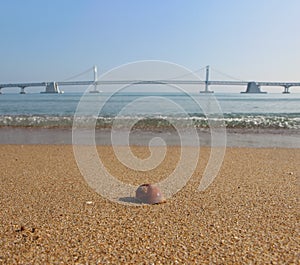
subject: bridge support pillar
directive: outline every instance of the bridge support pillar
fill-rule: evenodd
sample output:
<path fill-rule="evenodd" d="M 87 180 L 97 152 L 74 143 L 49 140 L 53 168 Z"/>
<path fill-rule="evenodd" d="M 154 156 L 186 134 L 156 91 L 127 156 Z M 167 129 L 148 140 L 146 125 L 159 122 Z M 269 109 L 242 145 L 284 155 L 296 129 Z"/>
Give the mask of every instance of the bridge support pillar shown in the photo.
<path fill-rule="evenodd" d="M 56 82 L 49 82 L 51 83 L 47 83 L 46 86 L 46 90 L 43 92 L 40 93 L 60 93 L 59 87 L 58 86 Z"/>
<path fill-rule="evenodd" d="M 2 87 L 0 87 L 0 88 L 0 96 L 2 93 L 1 91 Z"/>
<path fill-rule="evenodd" d="M 284 89 L 283 94 L 289 94 L 290 92 L 289 91 L 289 87 L 291 86 L 284 86 Z"/>
<path fill-rule="evenodd" d="M 21 88 L 20 93 L 21 94 L 26 94 L 25 89 L 25 87 L 19 87 Z"/>
<path fill-rule="evenodd" d="M 261 92 L 260 86 L 255 82 L 250 82 L 247 84 L 247 88 L 245 92 L 240 92 L 243 93 L 267 93 L 262 91 Z"/>

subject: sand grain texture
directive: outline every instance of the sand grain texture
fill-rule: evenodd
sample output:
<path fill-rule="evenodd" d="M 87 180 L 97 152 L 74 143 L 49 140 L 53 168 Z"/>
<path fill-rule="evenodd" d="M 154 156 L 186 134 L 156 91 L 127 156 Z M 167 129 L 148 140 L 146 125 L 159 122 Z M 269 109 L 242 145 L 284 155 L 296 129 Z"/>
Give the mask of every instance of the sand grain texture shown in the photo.
<path fill-rule="evenodd" d="M 299 264 L 299 173 L 300 149 L 276 149 L 228 148 L 222 168 L 218 176 L 211 186 L 203 192 L 196 192 L 209 155 L 209 148 L 201 148 L 201 160 L 191 180 L 186 187 L 165 203 L 152 206 L 130 207 L 110 202 L 96 193 L 86 184 L 77 167 L 71 146 L 47 145 L 0 145 L 0 264 L 255 264 Z M 149 174 L 129 171 L 117 162 L 110 147 L 98 147 L 105 154 L 107 167 L 126 182 L 139 183 L 157 181 L 173 170 L 178 160 L 178 148 L 172 147 L 163 165 Z M 144 158 L 148 153 L 147 147 L 134 147 L 134 153 Z"/>

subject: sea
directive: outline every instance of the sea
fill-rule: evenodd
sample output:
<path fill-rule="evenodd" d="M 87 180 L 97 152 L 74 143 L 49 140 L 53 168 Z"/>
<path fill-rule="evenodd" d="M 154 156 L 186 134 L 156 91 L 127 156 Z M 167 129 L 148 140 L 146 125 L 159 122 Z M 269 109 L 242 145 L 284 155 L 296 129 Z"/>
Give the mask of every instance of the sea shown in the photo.
<path fill-rule="evenodd" d="M 257 94 L 223 93 L 206 94 L 202 93 L 194 93 L 142 92 L 96 93 L 84 94 L 80 92 L 69 93 L 60 94 L 50 94 L 30 93 L 26 94 L 8 93 L 0 94 L 0 143 L 14 143 L 27 142 L 29 139 L 17 139 L 22 137 L 21 135 L 29 131 L 37 131 L 46 135 L 55 130 L 70 131 L 73 125 L 74 115 L 80 115 L 79 102 L 98 108 L 90 113 L 96 114 L 96 129 L 109 129 L 117 118 L 122 121 L 138 120 L 134 129 L 156 131 L 166 131 L 174 128 L 174 124 L 185 124 L 187 120 L 196 128 L 203 131 L 210 127 L 208 116 L 217 113 L 215 119 L 221 119 L 228 132 L 244 134 L 246 132 L 257 134 L 267 133 L 264 135 L 281 135 L 292 136 L 288 143 L 293 147 L 293 141 L 299 141 L 298 134 L 300 130 L 300 93 L 283 94 L 279 93 Z M 207 104 L 212 101 L 213 96 L 213 110 L 208 109 Z M 57 143 L 70 143 L 70 140 L 61 141 L 57 139 Z M 87 115 L 82 115 L 84 119 L 88 119 Z M 32 139 L 29 143 L 37 143 Z M 43 137 L 38 141 L 44 142 Z M 282 145 L 286 145 L 285 141 Z"/>
<path fill-rule="evenodd" d="M 153 126 L 164 126 L 165 124 L 161 122 L 155 123 L 155 118 L 159 121 L 166 120 L 171 117 L 181 119 L 184 113 L 194 122 L 196 127 L 207 127 L 205 112 L 201 109 L 201 105 L 211 96 L 203 94 L 159 93 L 128 92 L 111 95 L 107 94 L 91 94 L 86 97 L 99 101 L 99 108 L 103 105 L 103 101 L 106 101 L 105 106 L 99 111 L 97 127 L 106 126 L 116 116 L 120 117 L 120 111 L 130 104 L 130 109 L 123 113 L 123 118 L 126 119 L 136 116 L 142 116 L 145 120 L 144 125 L 147 126 L 147 120 Z M 214 96 L 220 107 L 227 128 L 258 128 L 281 129 L 300 129 L 300 93 L 286 94 L 249 94 L 227 93 L 215 93 Z M 0 97 L 0 126 L 27 127 L 42 127 L 47 128 L 72 127 L 74 114 L 83 95 L 82 93 L 47 94 L 31 93 L 33 94 L 2 94 Z M 176 103 L 176 107 L 170 106 L 170 101 Z M 194 99 L 199 100 L 200 104 L 195 104 Z M 137 105 L 136 110 L 133 105 Z"/>

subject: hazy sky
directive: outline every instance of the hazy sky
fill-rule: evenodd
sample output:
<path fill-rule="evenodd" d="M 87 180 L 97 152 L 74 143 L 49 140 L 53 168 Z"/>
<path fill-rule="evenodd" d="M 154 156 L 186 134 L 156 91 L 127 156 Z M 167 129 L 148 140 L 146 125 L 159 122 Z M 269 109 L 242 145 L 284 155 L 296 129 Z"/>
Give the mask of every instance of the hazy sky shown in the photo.
<path fill-rule="evenodd" d="M 0 0 L 0 83 L 55 80 L 60 81 L 77 74 L 96 64 L 101 72 L 105 71 L 122 64 L 138 60 L 152 59 L 170 61 L 184 66 L 192 70 L 198 69 L 208 64 L 219 70 L 242 80 L 271 81 L 300 81 L 300 0 L 205 0 L 74 0 Z"/>

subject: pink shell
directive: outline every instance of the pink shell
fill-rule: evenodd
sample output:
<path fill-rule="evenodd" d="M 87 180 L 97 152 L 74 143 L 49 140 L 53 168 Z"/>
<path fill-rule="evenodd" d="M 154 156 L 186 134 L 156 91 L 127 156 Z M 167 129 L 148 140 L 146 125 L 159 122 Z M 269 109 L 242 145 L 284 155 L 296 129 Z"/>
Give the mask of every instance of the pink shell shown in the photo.
<path fill-rule="evenodd" d="M 136 199 L 143 203 L 152 204 L 156 204 L 164 202 L 164 198 L 159 188 L 154 185 L 150 184 L 141 184 L 136 191 Z"/>

